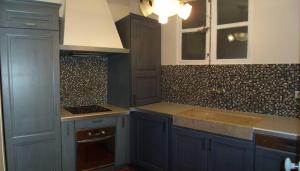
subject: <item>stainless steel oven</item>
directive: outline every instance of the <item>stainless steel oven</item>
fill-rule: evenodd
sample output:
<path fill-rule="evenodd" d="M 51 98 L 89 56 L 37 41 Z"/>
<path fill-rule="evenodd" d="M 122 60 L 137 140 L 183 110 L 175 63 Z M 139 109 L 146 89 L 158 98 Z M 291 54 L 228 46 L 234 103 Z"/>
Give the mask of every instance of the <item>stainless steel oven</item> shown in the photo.
<path fill-rule="evenodd" d="M 77 154 L 76 165 L 77 163 L 77 171 L 91 171 L 98 170 L 102 168 L 114 165 L 115 161 L 115 127 L 106 127 L 104 128 L 100 128 L 85 130 L 78 130 L 76 134 Z"/>

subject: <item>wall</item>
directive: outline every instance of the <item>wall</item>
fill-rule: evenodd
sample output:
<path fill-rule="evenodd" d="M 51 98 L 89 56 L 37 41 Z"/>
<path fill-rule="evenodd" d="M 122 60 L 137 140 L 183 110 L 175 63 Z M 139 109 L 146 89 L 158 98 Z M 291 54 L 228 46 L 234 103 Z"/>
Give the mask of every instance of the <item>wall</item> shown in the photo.
<path fill-rule="evenodd" d="M 251 34 L 252 34 L 250 38 L 251 44 L 250 54 L 253 59 L 253 63 L 261 63 L 265 64 L 272 63 L 300 63 L 299 49 L 300 45 L 299 41 L 300 29 L 300 1 L 298 0 L 253 0 L 253 11 L 252 26 L 250 25 Z"/>
<path fill-rule="evenodd" d="M 61 85 L 60 87 L 61 101 L 64 106 L 73 106 L 92 105 L 97 104 L 99 105 L 107 103 L 107 58 L 105 57 L 90 56 L 86 57 L 70 56 L 60 56 L 60 67 Z"/>
<path fill-rule="evenodd" d="M 163 101 L 186 104 L 197 105 L 207 107 L 231 110 L 276 115 L 291 117 L 300 117 L 300 104 L 295 98 L 295 90 L 300 89 L 300 65 L 296 64 L 286 64 L 260 65 L 205 65 L 189 66 L 191 65 L 162 66 L 162 97 Z"/>
<path fill-rule="evenodd" d="M 250 45 L 249 52 L 252 65 L 253 64 L 283 64 L 300 63 L 300 11 L 300 0 L 251 0 L 252 4 L 250 11 L 249 43 Z M 169 23 L 162 26 L 162 65 L 174 65 L 178 64 L 177 60 L 178 54 L 177 42 L 179 37 L 177 36 L 178 22 L 174 16 Z"/>
<path fill-rule="evenodd" d="M 162 65 L 176 65 L 177 63 L 177 57 L 179 56 L 177 46 L 178 48 L 178 29 L 177 25 L 178 20 L 176 16 L 174 16 L 169 18 L 168 24 L 162 25 L 162 35 L 161 33 L 162 39 L 162 43 L 161 41 L 162 46 L 161 51 L 162 49 L 162 57 L 161 61 Z"/>
<path fill-rule="evenodd" d="M 107 0 L 108 3 L 111 11 L 111 13 L 113 17 L 114 21 L 118 21 L 120 19 L 128 15 L 130 10 L 130 4 L 129 0 Z"/>
<path fill-rule="evenodd" d="M 162 26 L 162 97 L 163 101 L 196 105 L 215 108 L 285 116 L 290 117 L 300 117 L 300 103 L 295 98 L 295 91 L 300 89 L 300 54 L 300 0 L 249 0 L 253 3 L 250 8 L 251 14 L 249 21 L 249 49 L 250 59 L 248 62 L 254 65 L 244 65 L 232 63 L 232 65 L 193 65 L 181 66 L 177 60 L 180 56 L 178 53 L 178 33 L 179 29 L 178 24 L 179 20 L 175 17 L 171 17 L 168 24 Z"/>

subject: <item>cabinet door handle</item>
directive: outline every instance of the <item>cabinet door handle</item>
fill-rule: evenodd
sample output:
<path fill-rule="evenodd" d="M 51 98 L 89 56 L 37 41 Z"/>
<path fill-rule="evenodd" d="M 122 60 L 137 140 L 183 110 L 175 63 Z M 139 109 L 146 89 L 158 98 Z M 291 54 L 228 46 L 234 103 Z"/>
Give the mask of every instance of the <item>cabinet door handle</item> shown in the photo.
<path fill-rule="evenodd" d="M 25 24 L 23 25 L 30 26 L 36 26 L 37 24 L 36 23 L 26 22 L 22 24 Z"/>
<path fill-rule="evenodd" d="M 208 150 L 211 151 L 212 151 L 212 141 L 213 140 L 209 139 Z"/>
<path fill-rule="evenodd" d="M 125 126 L 125 118 L 123 116 L 122 121 L 122 128 L 126 127 Z"/>

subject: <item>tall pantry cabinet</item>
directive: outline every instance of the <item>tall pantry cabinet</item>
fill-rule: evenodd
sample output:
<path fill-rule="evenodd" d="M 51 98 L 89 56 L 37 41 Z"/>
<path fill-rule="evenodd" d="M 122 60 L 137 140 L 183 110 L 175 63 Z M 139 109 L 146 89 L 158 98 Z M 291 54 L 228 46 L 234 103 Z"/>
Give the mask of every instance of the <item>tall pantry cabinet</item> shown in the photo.
<path fill-rule="evenodd" d="M 0 1 L 0 44 L 1 66 L 2 94 L 4 122 L 5 142 L 6 148 L 7 170 L 12 171 L 31 171 L 35 170 L 52 171 L 57 171 L 61 170 L 60 124 L 59 107 L 59 36 L 58 15 L 59 5 L 50 3 L 14 1 Z"/>

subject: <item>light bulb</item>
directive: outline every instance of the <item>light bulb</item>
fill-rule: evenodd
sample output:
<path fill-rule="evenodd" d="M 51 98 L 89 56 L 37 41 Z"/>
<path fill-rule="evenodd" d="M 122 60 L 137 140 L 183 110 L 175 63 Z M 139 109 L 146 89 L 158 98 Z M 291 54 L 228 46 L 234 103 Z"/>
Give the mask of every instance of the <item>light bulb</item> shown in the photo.
<path fill-rule="evenodd" d="M 190 15 L 192 10 L 192 6 L 189 4 L 187 3 L 181 6 L 180 7 L 178 10 L 178 16 L 184 20 L 186 20 Z"/>
<path fill-rule="evenodd" d="M 153 3 L 153 12 L 158 15 L 164 14 L 165 15 L 172 16 L 177 14 L 178 10 L 180 5 L 179 6 L 180 2 L 177 0 L 154 0 Z"/>
<path fill-rule="evenodd" d="M 159 15 L 159 23 L 164 24 L 166 24 L 168 21 L 168 16 L 166 15 Z"/>
<path fill-rule="evenodd" d="M 229 42 L 233 42 L 235 40 L 235 36 L 234 38 L 233 34 L 229 34 L 228 33 L 227 38 Z"/>

